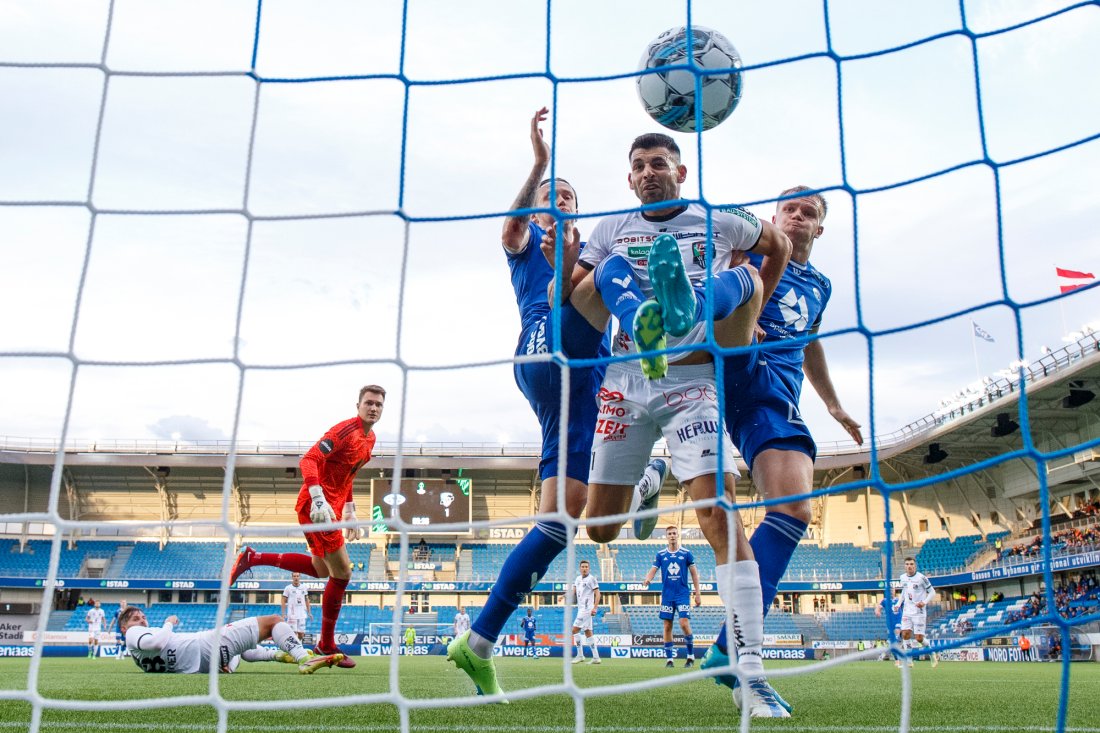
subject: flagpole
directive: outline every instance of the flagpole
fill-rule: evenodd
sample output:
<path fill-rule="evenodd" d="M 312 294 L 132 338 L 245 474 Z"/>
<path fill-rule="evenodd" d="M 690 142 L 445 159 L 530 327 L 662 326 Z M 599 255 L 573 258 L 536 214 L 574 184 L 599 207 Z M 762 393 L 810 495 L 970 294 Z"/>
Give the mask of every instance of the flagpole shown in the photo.
<path fill-rule="evenodd" d="M 976 332 L 975 323 L 972 319 L 970 332 L 975 365 L 976 378 L 979 383 L 982 381 L 982 376 L 980 368 L 978 353 L 976 342 Z"/>
<path fill-rule="evenodd" d="M 1064 308 L 1064 298 L 1059 298 L 1058 303 L 1062 325 L 1063 325 L 1063 337 L 1069 333 L 1066 322 L 1066 318 Z M 1055 289 L 1061 291 L 1061 284 L 1059 280 L 1058 269 L 1057 265 L 1055 265 L 1056 280 L 1055 285 Z"/>

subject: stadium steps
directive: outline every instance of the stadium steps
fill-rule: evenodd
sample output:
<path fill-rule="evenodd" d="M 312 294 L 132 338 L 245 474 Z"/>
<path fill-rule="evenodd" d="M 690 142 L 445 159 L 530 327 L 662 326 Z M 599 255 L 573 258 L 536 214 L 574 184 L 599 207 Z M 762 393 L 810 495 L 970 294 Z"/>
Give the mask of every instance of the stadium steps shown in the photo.
<path fill-rule="evenodd" d="M 473 581 L 472 567 L 473 563 L 473 554 L 471 549 L 462 549 L 458 554 L 456 570 L 456 580 L 461 581 Z"/>
<path fill-rule="evenodd" d="M 623 613 L 617 614 L 607 613 L 604 617 L 604 621 L 607 625 L 608 633 L 613 634 L 632 634 L 632 628 L 628 614 Z"/>
<path fill-rule="evenodd" d="M 369 559 L 367 573 L 367 579 L 386 580 L 386 560 L 385 553 L 379 552 L 372 552 Z"/>
<path fill-rule="evenodd" d="M 123 571 L 133 552 L 134 548 L 133 544 L 127 544 L 119 547 L 111 558 L 108 565 L 105 570 L 103 577 L 107 579 L 116 579 L 124 577 Z"/>
<path fill-rule="evenodd" d="M 74 611 L 52 611 L 49 616 L 46 629 L 48 631 L 64 631 Z"/>
<path fill-rule="evenodd" d="M 825 632 L 823 627 L 812 614 L 791 614 L 791 619 L 805 640 L 820 639 L 826 638 Z"/>

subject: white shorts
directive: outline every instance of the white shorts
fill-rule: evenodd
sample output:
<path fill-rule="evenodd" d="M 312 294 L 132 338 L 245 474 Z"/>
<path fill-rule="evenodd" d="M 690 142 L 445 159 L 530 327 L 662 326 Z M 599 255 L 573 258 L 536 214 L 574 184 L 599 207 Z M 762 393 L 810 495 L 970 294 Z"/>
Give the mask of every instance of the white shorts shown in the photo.
<path fill-rule="evenodd" d="M 102 632 L 102 628 L 100 624 L 88 624 L 88 631 L 90 636 L 96 636 Z"/>
<path fill-rule="evenodd" d="M 258 646 L 260 641 L 258 623 L 256 617 L 248 617 L 227 625 L 223 627 L 216 659 L 219 667 L 231 666 L 232 658 Z M 216 630 L 210 630 L 212 637 L 216 634 Z"/>
<path fill-rule="evenodd" d="M 307 617 L 291 618 L 286 618 L 286 623 L 290 626 L 293 631 L 303 633 L 306 631 Z"/>
<path fill-rule="evenodd" d="M 591 631 L 593 624 L 593 617 L 591 614 L 591 609 L 587 610 L 579 610 L 577 615 L 572 626 L 580 631 Z"/>
<path fill-rule="evenodd" d="M 925 636 L 927 615 L 925 612 L 921 614 L 907 615 L 903 615 L 901 621 L 901 629 L 904 631 L 910 629 L 915 636 Z"/>
<path fill-rule="evenodd" d="M 672 458 L 671 471 L 681 483 L 703 475 L 717 473 L 719 449 L 722 453 L 723 472 L 738 476 L 731 441 L 723 429 L 720 433 L 713 364 L 680 366 L 670 365 L 666 377 L 654 381 L 645 378 L 636 362 L 617 362 L 609 365 L 599 396 L 600 412 L 594 443 L 589 483 L 631 486 L 637 483 L 650 457 L 654 443 L 664 435 Z"/>

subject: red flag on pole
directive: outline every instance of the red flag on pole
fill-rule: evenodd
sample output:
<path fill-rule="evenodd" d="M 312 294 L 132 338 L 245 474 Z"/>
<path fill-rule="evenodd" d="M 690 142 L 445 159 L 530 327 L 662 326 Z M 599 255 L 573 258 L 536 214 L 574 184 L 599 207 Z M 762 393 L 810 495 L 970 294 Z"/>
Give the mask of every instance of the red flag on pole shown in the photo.
<path fill-rule="evenodd" d="M 1056 267 L 1056 272 L 1061 293 L 1065 293 L 1086 285 L 1087 285 L 1096 278 L 1093 274 Z"/>

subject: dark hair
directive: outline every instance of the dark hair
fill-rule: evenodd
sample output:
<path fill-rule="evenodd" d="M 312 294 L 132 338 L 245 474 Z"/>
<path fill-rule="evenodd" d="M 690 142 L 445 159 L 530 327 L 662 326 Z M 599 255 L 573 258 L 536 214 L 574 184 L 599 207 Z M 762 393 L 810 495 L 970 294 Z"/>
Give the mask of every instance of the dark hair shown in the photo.
<path fill-rule="evenodd" d="M 578 566 L 579 568 L 579 565 L 590 564 L 588 560 L 581 560 Z"/>
<path fill-rule="evenodd" d="M 127 624 L 132 617 L 138 613 L 142 613 L 141 609 L 135 606 L 128 606 L 119 616 L 119 629 L 121 630 L 123 626 Z"/>
<path fill-rule="evenodd" d="M 560 177 L 546 178 L 540 181 L 537 188 L 540 188 L 553 180 L 558 184 L 566 184 L 574 194 L 574 199 L 579 209 L 579 199 L 577 195 L 576 188 L 566 179 Z"/>
<path fill-rule="evenodd" d="M 913 561 L 914 563 L 916 562 L 914 557 L 912 556 L 906 556 L 903 561 L 907 562 L 908 561 Z"/>
<path fill-rule="evenodd" d="M 384 398 L 386 397 L 386 390 L 380 386 L 371 384 L 362 387 L 359 393 L 359 401 L 362 401 L 363 395 L 368 392 L 379 394 Z"/>
<path fill-rule="evenodd" d="M 632 156 L 633 152 L 638 149 L 666 148 L 675 155 L 677 160 L 680 160 L 681 152 L 676 142 L 669 136 L 662 133 L 647 133 L 637 137 L 633 142 L 628 153 L 628 159 Z"/>
<path fill-rule="evenodd" d="M 827 214 L 827 200 L 819 193 L 814 193 L 804 198 L 809 198 L 817 203 L 820 209 L 821 217 L 823 221 Z M 792 194 L 796 194 L 808 191 L 814 191 L 814 189 L 804 185 L 799 185 L 785 190 L 780 193 L 780 197 L 787 197 Z M 778 201 L 777 207 L 782 204 L 782 201 Z"/>

